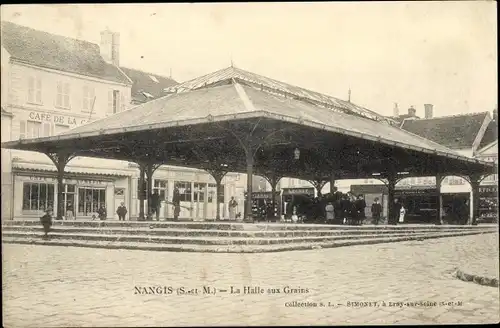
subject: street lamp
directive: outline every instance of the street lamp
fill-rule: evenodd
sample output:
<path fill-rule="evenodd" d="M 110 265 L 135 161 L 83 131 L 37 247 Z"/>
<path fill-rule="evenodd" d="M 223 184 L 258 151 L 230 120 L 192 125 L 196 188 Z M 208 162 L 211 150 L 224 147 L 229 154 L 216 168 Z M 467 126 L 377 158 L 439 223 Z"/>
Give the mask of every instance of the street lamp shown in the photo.
<path fill-rule="evenodd" d="M 297 148 L 295 148 L 294 153 L 294 159 L 297 160 L 300 158 L 300 150 Z"/>

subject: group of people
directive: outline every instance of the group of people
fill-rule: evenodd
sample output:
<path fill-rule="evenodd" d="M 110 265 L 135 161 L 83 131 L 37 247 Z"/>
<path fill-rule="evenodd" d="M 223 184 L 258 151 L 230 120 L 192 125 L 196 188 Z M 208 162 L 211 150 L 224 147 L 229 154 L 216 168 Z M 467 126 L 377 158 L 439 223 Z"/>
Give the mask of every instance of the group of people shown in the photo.
<path fill-rule="evenodd" d="M 292 201 L 287 203 L 285 211 L 285 220 L 305 222 L 354 225 L 362 225 L 366 218 L 365 210 L 367 205 L 363 194 L 357 195 L 350 193 L 335 192 L 337 193 L 316 197 L 309 202 L 303 202 L 297 203 Z M 388 224 L 394 225 L 401 221 L 401 213 L 403 209 L 403 205 L 400 199 L 396 198 L 391 207 L 391 215 L 388 219 Z M 375 198 L 370 208 L 371 215 L 373 224 L 378 225 L 383 215 L 383 208 L 379 198 Z"/>
<path fill-rule="evenodd" d="M 366 203 L 363 195 L 356 195 L 349 193 L 336 192 L 336 193 L 316 197 L 309 202 L 305 201 L 298 203 L 292 201 L 287 204 L 285 211 L 285 220 L 292 220 L 295 215 L 299 220 L 303 222 L 330 223 L 354 225 L 361 225 L 366 217 L 365 213 Z"/>

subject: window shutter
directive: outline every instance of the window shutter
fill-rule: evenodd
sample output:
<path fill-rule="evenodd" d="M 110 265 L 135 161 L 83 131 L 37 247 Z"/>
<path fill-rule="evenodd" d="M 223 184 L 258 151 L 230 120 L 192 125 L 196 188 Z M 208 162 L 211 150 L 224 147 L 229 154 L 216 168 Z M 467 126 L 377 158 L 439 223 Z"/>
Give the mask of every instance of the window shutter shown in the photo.
<path fill-rule="evenodd" d="M 121 105 L 120 110 L 123 111 L 125 110 L 125 101 L 123 93 L 122 93 L 120 97 L 120 103 Z"/>
<path fill-rule="evenodd" d="M 65 83 L 64 86 L 64 106 L 67 108 L 71 107 L 70 106 L 70 85 L 69 83 Z"/>
<path fill-rule="evenodd" d="M 25 139 L 26 137 L 26 121 L 20 121 L 20 131 L 19 138 L 21 139 Z"/>
<path fill-rule="evenodd" d="M 113 90 L 108 90 L 108 114 L 112 114 L 113 112 Z"/>
<path fill-rule="evenodd" d="M 36 99 L 37 103 L 41 103 L 42 101 L 42 82 L 40 78 L 37 78 L 36 81 Z"/>
<path fill-rule="evenodd" d="M 35 80 L 33 76 L 30 76 L 28 79 L 28 102 L 34 102 L 35 100 Z"/>
<path fill-rule="evenodd" d="M 57 106 L 61 106 L 64 104 L 62 103 L 63 91 L 62 82 L 58 81 L 57 84 L 57 89 L 56 104 Z"/>
<path fill-rule="evenodd" d="M 42 128 L 42 132 L 44 137 L 52 136 L 53 134 L 53 127 L 51 123 L 44 123 Z"/>

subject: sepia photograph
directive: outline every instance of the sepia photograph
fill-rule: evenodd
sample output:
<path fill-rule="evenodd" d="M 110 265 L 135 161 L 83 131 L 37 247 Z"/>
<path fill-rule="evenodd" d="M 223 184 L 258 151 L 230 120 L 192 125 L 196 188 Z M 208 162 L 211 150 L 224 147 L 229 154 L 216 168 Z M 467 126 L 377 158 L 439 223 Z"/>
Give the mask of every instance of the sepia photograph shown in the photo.
<path fill-rule="evenodd" d="M 80 327 L 296 326 L 495 324 L 500 322 L 498 198 L 498 101 L 497 2 L 482 1 L 304 2 L 53 4 L 1 5 L 1 169 L 2 321 L 5 328 Z"/>

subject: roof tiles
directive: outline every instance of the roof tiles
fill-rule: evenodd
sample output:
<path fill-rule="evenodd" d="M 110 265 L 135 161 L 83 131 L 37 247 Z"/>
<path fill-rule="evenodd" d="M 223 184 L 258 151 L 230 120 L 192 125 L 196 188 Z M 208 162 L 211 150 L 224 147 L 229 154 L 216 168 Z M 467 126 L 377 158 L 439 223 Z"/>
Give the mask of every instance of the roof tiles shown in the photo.
<path fill-rule="evenodd" d="M 2 44 L 13 59 L 33 65 L 102 79 L 127 84 L 131 84 L 126 76 L 115 66 L 104 61 L 100 54 L 100 50 L 98 45 L 87 41 L 79 40 L 52 34 L 5 21 L 1 25 Z"/>
<path fill-rule="evenodd" d="M 439 117 L 428 119 L 405 120 L 402 125 L 402 129 L 423 137 L 452 149 L 465 149 L 472 148 L 475 140 L 489 112 L 479 113 Z"/>

